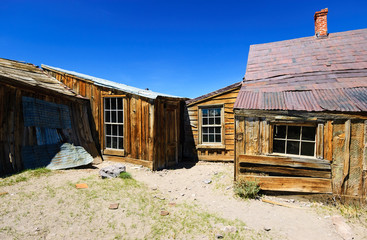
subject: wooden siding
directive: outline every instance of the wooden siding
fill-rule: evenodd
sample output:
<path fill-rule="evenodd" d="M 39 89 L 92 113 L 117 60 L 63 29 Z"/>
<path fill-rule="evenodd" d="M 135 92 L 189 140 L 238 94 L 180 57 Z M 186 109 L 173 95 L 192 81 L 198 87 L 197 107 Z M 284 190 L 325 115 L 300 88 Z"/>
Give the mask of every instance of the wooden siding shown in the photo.
<path fill-rule="evenodd" d="M 181 116 L 181 100 L 176 98 L 158 97 L 155 100 L 144 97 L 124 92 L 120 90 L 98 86 L 91 81 L 67 74 L 46 69 L 54 77 L 79 94 L 90 99 L 91 106 L 97 130 L 101 144 L 101 149 L 105 155 L 110 155 L 106 159 L 117 161 L 122 161 L 130 162 L 146 166 L 154 169 L 161 169 L 175 164 L 181 159 L 182 153 L 182 142 L 180 134 L 181 130 L 180 126 Z M 105 150 L 103 107 L 103 97 L 123 96 L 124 100 L 124 151 L 117 151 Z"/>
<path fill-rule="evenodd" d="M 20 171 L 24 169 L 21 153 L 24 146 L 38 146 L 36 128 L 34 127 L 24 127 L 22 97 L 30 97 L 49 102 L 66 105 L 70 108 L 71 128 L 69 131 L 63 131 L 63 139 L 67 142 L 71 143 L 77 146 L 82 146 L 94 158 L 94 162 L 97 163 L 101 161 L 100 151 L 97 150 L 98 142 L 93 121 L 91 121 L 91 113 L 88 101 L 71 97 L 63 96 L 62 94 L 48 90 L 48 91 L 36 88 L 5 84 L 0 82 L 0 171 L 0 175 L 4 174 L 8 174 Z"/>
<path fill-rule="evenodd" d="M 217 95 L 211 96 L 209 98 L 200 100 L 198 102 L 190 103 L 187 107 L 185 113 L 185 120 L 184 124 L 185 132 L 185 142 L 184 157 L 191 159 L 210 161 L 234 161 L 234 138 L 235 134 L 234 123 L 234 116 L 233 107 L 240 88 L 240 85 L 231 90 Z M 199 109 L 206 106 L 223 106 L 222 140 L 222 144 L 214 145 L 205 145 L 201 144 L 200 131 L 200 113 Z"/>
<path fill-rule="evenodd" d="M 236 146 L 235 179 L 257 179 L 264 190 L 332 193 L 338 196 L 359 199 L 366 197 L 366 162 L 367 120 L 357 119 L 351 115 L 351 119 L 346 118 L 347 115 L 337 116 L 331 113 L 328 120 L 325 114 L 322 119 L 312 119 L 312 121 L 297 121 L 292 117 L 279 115 L 277 120 L 272 117 L 255 118 L 236 114 Z M 272 153 L 272 126 L 278 122 L 292 124 L 310 123 L 317 126 L 315 158 L 306 158 L 286 156 L 280 156 Z"/>

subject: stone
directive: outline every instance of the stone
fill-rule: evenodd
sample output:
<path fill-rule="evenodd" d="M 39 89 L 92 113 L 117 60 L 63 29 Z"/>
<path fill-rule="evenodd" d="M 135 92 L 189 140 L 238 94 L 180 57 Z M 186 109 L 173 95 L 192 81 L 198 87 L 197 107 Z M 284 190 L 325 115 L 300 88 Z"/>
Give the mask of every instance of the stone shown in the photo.
<path fill-rule="evenodd" d="M 169 212 L 165 210 L 161 210 L 160 214 L 161 216 L 165 216 L 169 215 Z"/>
<path fill-rule="evenodd" d="M 100 169 L 99 174 L 102 178 L 115 178 L 119 176 L 120 174 L 121 173 L 126 171 L 126 169 L 125 165 L 119 163 L 117 164 L 111 165 Z"/>
<path fill-rule="evenodd" d="M 223 234 L 217 233 L 215 236 L 216 239 L 223 239 L 224 238 Z"/>
<path fill-rule="evenodd" d="M 212 180 L 208 179 L 203 181 L 205 184 L 209 184 L 212 183 Z"/>
<path fill-rule="evenodd" d="M 264 227 L 263 229 L 266 231 L 270 231 L 272 229 L 269 227 Z"/>
<path fill-rule="evenodd" d="M 221 228 L 221 231 L 228 233 L 233 233 L 237 232 L 237 228 L 233 226 L 223 226 L 225 227 Z"/>
<path fill-rule="evenodd" d="M 109 205 L 109 209 L 111 210 L 115 210 L 118 209 L 119 205 L 119 203 L 113 203 Z"/>

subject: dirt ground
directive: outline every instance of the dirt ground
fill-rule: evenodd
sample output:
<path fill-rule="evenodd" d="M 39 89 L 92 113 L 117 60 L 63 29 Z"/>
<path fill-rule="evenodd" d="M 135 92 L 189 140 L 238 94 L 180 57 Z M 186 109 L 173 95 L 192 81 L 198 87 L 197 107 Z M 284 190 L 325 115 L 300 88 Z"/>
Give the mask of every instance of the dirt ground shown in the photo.
<path fill-rule="evenodd" d="M 1 186 L 0 191 L 9 193 L 0 196 L 0 239 L 216 239 L 219 231 L 212 225 L 223 229 L 223 224 L 236 226 L 237 233 L 224 235 L 224 239 L 242 239 L 244 235 L 248 239 L 306 239 L 339 240 L 344 239 L 333 223 L 333 216 L 341 213 L 335 209 L 325 206 L 321 203 L 293 196 L 279 197 L 263 195 L 259 200 L 243 200 L 234 196 L 232 187 L 233 181 L 233 165 L 228 163 L 209 163 L 185 164 L 173 169 L 153 172 L 144 167 L 125 163 L 127 170 L 137 182 L 132 184 L 127 184 L 117 179 L 103 180 L 98 177 L 98 169 L 115 163 L 106 161 L 93 168 L 63 170 L 51 175 Z M 367 239 L 366 223 L 356 220 L 350 221 L 346 219 L 354 239 Z M 110 211 L 107 206 L 112 203 L 120 203 L 119 211 Z M 75 183 L 87 183 L 89 188 L 85 190 L 75 189 Z M 165 218 L 155 213 L 163 209 L 168 210 L 171 214 Z M 264 202 L 260 199 L 265 199 L 285 205 L 281 206 Z M 239 222 L 243 222 L 246 226 L 242 226 Z M 170 207 L 173 203 L 177 207 Z"/>
<path fill-rule="evenodd" d="M 194 201 L 210 212 L 214 212 L 228 219 L 238 219 L 243 221 L 251 228 L 258 230 L 269 229 L 286 239 L 308 239 L 332 240 L 343 239 L 337 232 L 332 220 L 332 216 L 339 213 L 325 210 L 322 203 L 312 202 L 297 196 L 278 197 L 272 196 L 264 196 L 262 198 L 286 205 L 286 207 L 266 203 L 259 200 L 245 200 L 234 197 L 232 188 L 233 178 L 233 164 L 227 163 L 216 163 L 200 162 L 192 166 L 188 166 L 179 168 L 172 170 L 166 170 L 154 172 L 144 170 L 135 166 L 128 166 L 128 170 L 133 174 L 134 178 L 147 184 L 153 189 L 159 190 L 164 196 L 168 196 L 173 201 Z M 353 233 L 354 239 L 367 239 L 367 231 L 365 227 L 357 223 L 349 223 Z M 209 185 L 204 182 L 208 180 L 212 180 Z"/>

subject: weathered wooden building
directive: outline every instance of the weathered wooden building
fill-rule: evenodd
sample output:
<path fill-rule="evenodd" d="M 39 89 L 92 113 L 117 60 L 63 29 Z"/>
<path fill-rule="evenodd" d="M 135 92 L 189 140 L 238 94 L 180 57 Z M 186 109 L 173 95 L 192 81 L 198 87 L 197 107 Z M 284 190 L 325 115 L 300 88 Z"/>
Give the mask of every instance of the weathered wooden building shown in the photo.
<path fill-rule="evenodd" d="M 90 99 L 92 111 L 98 132 L 104 159 L 115 161 L 124 161 L 142 165 L 155 170 L 160 169 L 174 165 L 179 162 L 182 156 L 182 141 L 181 128 L 182 110 L 184 99 L 182 98 L 154 92 L 149 90 L 145 90 L 75 72 L 45 65 L 41 67 L 51 75 L 82 96 Z"/>
<path fill-rule="evenodd" d="M 0 58 L 0 175 L 10 174 L 24 169 L 48 166 L 51 162 L 62 167 L 71 167 L 81 165 L 89 161 L 101 162 L 101 156 L 99 150 L 97 150 L 98 140 L 90 110 L 89 100 L 80 97 L 54 78 L 50 76 L 34 65 Z"/>
<path fill-rule="evenodd" d="M 241 82 L 239 82 L 226 87 L 196 98 L 192 99 L 186 101 L 185 118 L 184 124 L 185 128 L 185 137 L 184 158 L 209 161 L 234 161 L 234 117 L 233 106 L 241 86 Z"/>
<path fill-rule="evenodd" d="M 315 14 L 315 36 L 251 46 L 244 81 L 234 106 L 236 132 L 235 136 L 236 146 L 235 179 L 257 179 L 263 190 L 322 193 L 331 193 L 348 198 L 365 198 L 367 189 L 367 47 L 367 29 L 327 34 L 327 25 L 318 23 L 326 23 L 327 8 Z"/>

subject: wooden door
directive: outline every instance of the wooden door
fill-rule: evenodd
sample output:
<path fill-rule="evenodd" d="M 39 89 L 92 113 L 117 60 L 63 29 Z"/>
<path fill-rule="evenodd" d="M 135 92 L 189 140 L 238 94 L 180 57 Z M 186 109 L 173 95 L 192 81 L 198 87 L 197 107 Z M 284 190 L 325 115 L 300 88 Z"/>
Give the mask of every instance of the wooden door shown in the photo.
<path fill-rule="evenodd" d="M 177 164 L 178 162 L 178 143 L 179 131 L 178 133 L 179 127 L 179 120 L 177 116 L 178 106 L 176 105 L 168 105 L 166 109 L 165 117 L 166 121 L 165 128 L 166 128 L 164 132 L 165 132 L 166 136 L 165 137 L 165 163 L 166 167 L 173 166 Z"/>

